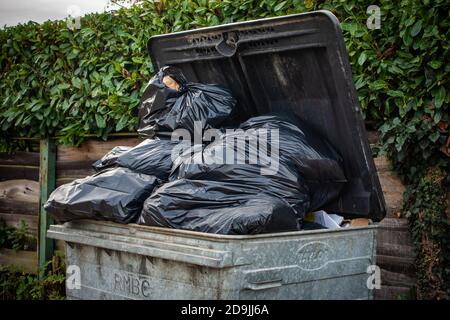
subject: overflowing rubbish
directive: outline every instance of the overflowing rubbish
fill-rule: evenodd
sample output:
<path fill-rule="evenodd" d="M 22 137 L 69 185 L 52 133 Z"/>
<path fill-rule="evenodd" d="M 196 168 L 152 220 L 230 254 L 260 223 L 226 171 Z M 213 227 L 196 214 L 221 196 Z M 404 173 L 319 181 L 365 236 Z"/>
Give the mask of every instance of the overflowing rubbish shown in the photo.
<path fill-rule="evenodd" d="M 191 230 L 211 233 L 240 235 L 299 230 L 298 217 L 288 203 L 280 198 L 268 196 L 262 193 L 254 193 L 241 183 L 181 179 L 164 184 L 159 188 L 145 201 L 143 210 L 138 222 L 140 224 Z"/>
<path fill-rule="evenodd" d="M 163 136 L 169 136 L 174 130 L 181 129 L 187 130 L 193 137 L 195 121 L 201 123 L 201 129 L 216 128 L 223 122 L 230 117 L 236 104 L 236 100 L 232 95 L 230 91 L 222 86 L 213 84 L 204 84 L 188 82 L 180 70 L 173 67 L 163 67 L 150 81 L 143 94 L 139 114 L 139 124 L 138 133 L 142 136 L 146 137 Z M 165 84 L 170 83 L 170 87 Z"/>
<path fill-rule="evenodd" d="M 305 220 L 318 224 L 328 229 L 336 229 L 341 228 L 341 225 L 344 219 L 345 218 L 341 216 L 336 214 L 329 214 L 323 210 L 319 210 L 321 211 L 318 211 L 307 214 Z"/>
<path fill-rule="evenodd" d="M 105 170 L 92 176 L 76 180 L 70 183 L 58 187 L 50 196 L 44 207 L 52 215 L 54 219 L 60 223 L 77 219 L 86 219 L 107 220 L 122 223 L 128 223 L 135 222 L 141 212 L 144 200 L 149 197 L 153 189 L 161 182 L 154 176 L 135 172 L 127 168 L 122 168 L 118 167 Z"/>
<path fill-rule="evenodd" d="M 323 210 L 312 212 L 307 213 L 303 222 L 302 230 L 309 229 L 322 229 L 320 228 L 329 229 L 335 229 L 353 227 L 364 227 L 372 224 L 371 219 L 363 218 L 346 219 L 342 216 L 334 213 L 328 213 Z"/>
<path fill-rule="evenodd" d="M 212 143 L 205 147 L 200 157 L 203 161 L 199 162 L 189 156 L 175 164 L 170 180 L 174 180 L 182 178 L 237 183 L 261 192 L 282 198 L 289 202 L 300 218 L 307 212 L 317 209 L 337 196 L 346 181 L 341 166 L 341 159 L 327 141 L 321 138 L 303 123 L 294 118 L 289 119 L 279 115 L 267 115 L 252 118 L 242 124 L 238 130 L 223 134 Z"/>
<path fill-rule="evenodd" d="M 147 139 L 134 147 L 125 149 L 125 148 L 118 149 L 114 148 L 101 159 L 93 164 L 96 171 L 100 171 L 106 168 L 113 167 L 123 167 L 131 169 L 133 171 L 155 176 L 163 180 L 167 180 L 172 169 L 172 152 L 174 152 L 174 148 L 185 142 L 176 140 L 164 139 L 154 138 L 156 139 Z"/>
<path fill-rule="evenodd" d="M 336 218 L 323 212 L 315 215 L 313 220 L 304 219 L 306 213 L 317 210 L 337 197 L 346 181 L 340 156 L 326 140 L 293 115 L 270 114 L 251 118 L 233 129 L 221 127 L 232 115 L 236 102 L 229 90 L 219 85 L 189 83 L 179 69 L 172 67 L 164 67 L 152 78 L 143 95 L 139 115 L 139 134 L 147 138 L 135 147 L 116 147 L 93 164 L 96 174 L 59 187 L 51 195 L 45 207 L 57 221 L 62 222 L 78 219 L 101 219 L 124 223 L 136 222 L 140 224 L 222 234 L 250 234 L 339 227 Z M 216 129 L 213 140 L 192 143 L 191 135 L 200 133 L 207 129 Z M 190 134 L 188 139 L 182 138 L 176 132 L 179 128 Z"/>
<path fill-rule="evenodd" d="M 106 168 L 115 166 L 117 162 L 118 157 L 122 154 L 131 149 L 131 147 L 125 146 L 116 146 L 101 158 L 101 159 L 94 162 L 92 166 L 96 172 L 98 172 Z"/>

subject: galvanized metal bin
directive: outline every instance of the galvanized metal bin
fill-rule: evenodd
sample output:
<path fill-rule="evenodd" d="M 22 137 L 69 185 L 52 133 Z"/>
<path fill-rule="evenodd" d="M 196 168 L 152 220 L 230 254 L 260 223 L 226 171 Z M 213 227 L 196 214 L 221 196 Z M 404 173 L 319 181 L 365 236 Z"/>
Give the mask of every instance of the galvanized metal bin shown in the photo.
<path fill-rule="evenodd" d="M 81 289 L 67 289 L 69 298 L 84 299 L 367 299 L 373 297 L 367 285 L 367 267 L 374 263 L 376 226 L 330 230 L 305 231 L 249 236 L 225 236 L 162 228 L 85 221 L 52 226 L 48 232 L 49 237 L 66 241 L 67 264 L 80 266 L 81 273 Z M 310 13 L 237 23 L 152 37 L 147 44 L 155 70 L 165 65 L 176 65 L 192 82 L 219 83 L 229 87 L 238 101 L 237 122 L 249 117 L 283 109 L 293 112 L 327 138 L 338 150 L 343 158 L 344 172 L 348 181 L 340 196 L 323 210 L 339 213 L 348 218 L 366 217 L 378 222 L 386 215 L 385 203 L 371 154 L 339 22 L 328 10 Z"/>
<path fill-rule="evenodd" d="M 48 237 L 66 241 L 66 264 L 80 267 L 81 289 L 67 289 L 68 299 L 370 299 L 373 293 L 367 286 L 368 266 L 374 264 L 376 226 L 339 229 L 291 232 L 248 236 L 229 236 L 134 225 L 121 225 L 107 222 L 80 221 L 50 226 Z"/>

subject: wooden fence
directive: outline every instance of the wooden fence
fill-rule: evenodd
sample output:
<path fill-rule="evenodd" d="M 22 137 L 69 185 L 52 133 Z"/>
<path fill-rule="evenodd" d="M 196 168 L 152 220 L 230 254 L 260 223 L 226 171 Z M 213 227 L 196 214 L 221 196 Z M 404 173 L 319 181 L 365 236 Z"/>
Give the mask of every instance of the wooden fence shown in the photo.
<path fill-rule="evenodd" d="M 37 273 L 39 265 L 43 265 L 51 256 L 54 249 L 63 251 L 63 243 L 59 241 L 55 243 L 45 238 L 45 230 L 51 221 L 47 222 L 45 213 L 41 207 L 53 189 L 58 186 L 86 176 L 93 174 L 92 163 L 100 158 L 116 145 L 133 146 L 139 143 L 137 136 L 126 135 L 127 139 L 119 135 L 107 141 L 95 139 L 89 139 L 79 147 L 52 146 L 48 141 L 31 140 L 31 152 L 20 151 L 9 154 L 0 152 L 0 220 L 13 227 L 20 228 L 22 220 L 28 225 L 29 235 L 35 239 L 41 248 L 33 247 L 26 251 L 22 250 L 17 251 L 0 247 L 0 265 L 15 265 L 28 272 Z M 53 153 L 51 147 L 55 148 Z"/>

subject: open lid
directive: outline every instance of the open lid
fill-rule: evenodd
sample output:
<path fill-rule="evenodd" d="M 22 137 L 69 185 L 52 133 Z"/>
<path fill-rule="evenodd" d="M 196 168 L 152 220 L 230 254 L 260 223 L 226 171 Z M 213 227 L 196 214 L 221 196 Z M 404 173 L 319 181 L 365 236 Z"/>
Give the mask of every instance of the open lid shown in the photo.
<path fill-rule="evenodd" d="M 167 65 L 172 65 L 181 69 L 189 81 L 204 83 L 219 83 L 229 88 L 238 100 L 238 110 L 242 121 L 249 117 L 283 109 L 291 110 L 327 138 L 341 154 L 344 160 L 344 171 L 348 181 L 339 198 L 324 209 L 330 212 L 342 213 L 347 217 L 369 217 L 378 222 L 385 216 L 385 207 L 384 200 L 368 141 L 361 112 L 353 82 L 347 54 L 338 20 L 330 11 L 318 11 L 308 13 L 244 22 L 235 23 L 151 37 L 148 42 L 148 47 L 155 70 Z"/>

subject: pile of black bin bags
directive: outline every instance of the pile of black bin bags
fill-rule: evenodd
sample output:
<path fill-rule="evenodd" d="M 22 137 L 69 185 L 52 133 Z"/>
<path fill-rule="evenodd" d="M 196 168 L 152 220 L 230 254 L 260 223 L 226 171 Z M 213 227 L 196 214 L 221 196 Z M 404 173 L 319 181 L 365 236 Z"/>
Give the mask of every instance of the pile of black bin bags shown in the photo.
<path fill-rule="evenodd" d="M 251 118 L 232 130 L 216 130 L 213 142 L 197 144 L 173 134 L 178 129 L 185 130 L 194 136 L 195 132 L 220 127 L 231 118 L 235 109 L 236 101 L 228 90 L 218 85 L 189 83 L 178 69 L 164 66 L 150 81 L 144 92 L 139 113 L 139 134 L 147 139 L 135 147 L 115 147 L 101 159 L 93 164 L 96 174 L 59 187 L 51 195 L 45 206 L 48 212 L 59 222 L 81 219 L 107 220 L 122 223 L 132 223 L 221 234 L 252 234 L 301 230 L 305 213 L 315 210 L 337 197 L 345 182 L 341 158 L 329 143 L 295 117 L 272 114 Z M 165 76 L 176 82 L 176 89 L 165 85 Z"/>

